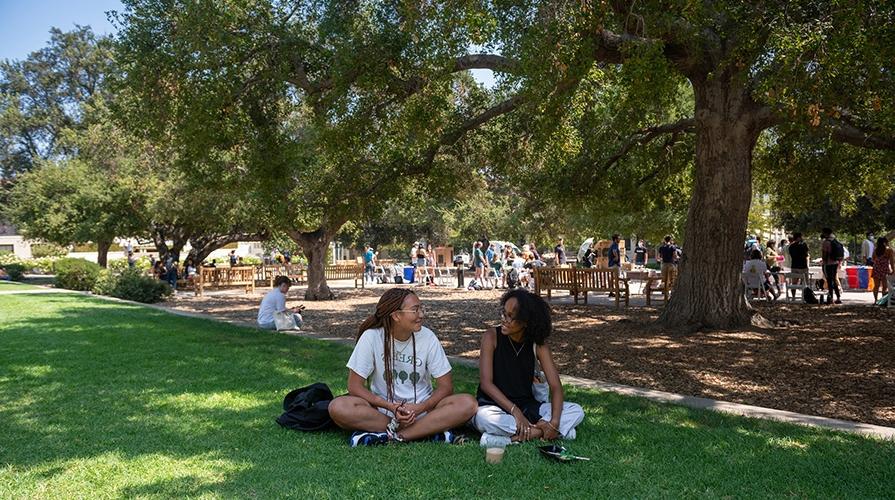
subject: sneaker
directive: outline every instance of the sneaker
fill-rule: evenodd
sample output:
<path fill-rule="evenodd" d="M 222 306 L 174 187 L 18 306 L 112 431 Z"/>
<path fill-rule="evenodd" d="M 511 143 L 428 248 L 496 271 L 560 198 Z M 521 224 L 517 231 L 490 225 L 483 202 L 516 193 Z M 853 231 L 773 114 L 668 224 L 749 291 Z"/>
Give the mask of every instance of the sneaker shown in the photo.
<path fill-rule="evenodd" d="M 359 446 L 369 446 L 385 444 L 389 443 L 389 438 L 386 432 L 374 432 L 356 431 L 349 437 L 349 445 L 353 448 Z"/>
<path fill-rule="evenodd" d="M 834 303 L 835 304 L 842 304 L 842 303 L 841 299 L 836 299 Z"/>
<path fill-rule="evenodd" d="M 452 444 L 465 444 L 466 440 L 465 436 L 461 434 L 457 434 L 449 430 L 443 432 L 437 433 L 431 436 L 429 439 L 432 442 Z"/>
<path fill-rule="evenodd" d="M 512 441 L 510 437 L 491 434 L 487 433 L 483 433 L 480 440 L 480 446 L 486 448 L 504 448 L 509 445 Z"/>

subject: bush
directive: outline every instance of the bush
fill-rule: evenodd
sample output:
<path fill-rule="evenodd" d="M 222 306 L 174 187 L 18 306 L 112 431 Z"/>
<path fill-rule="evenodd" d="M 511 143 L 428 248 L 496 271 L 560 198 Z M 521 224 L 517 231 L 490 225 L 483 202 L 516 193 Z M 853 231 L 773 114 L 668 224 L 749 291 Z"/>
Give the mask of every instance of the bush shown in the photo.
<path fill-rule="evenodd" d="M 94 293 L 111 296 L 123 299 L 145 303 L 154 303 L 162 300 L 172 294 L 172 289 L 167 283 L 145 275 L 137 269 L 127 269 L 120 273 L 105 270 L 100 273 L 93 289 Z"/>
<path fill-rule="evenodd" d="M 31 245 L 31 253 L 34 258 L 53 257 L 63 257 L 67 255 L 68 249 L 64 247 L 50 243 L 36 243 Z"/>
<path fill-rule="evenodd" d="M 9 264 L 1 266 L 3 268 L 13 281 L 22 281 L 25 269 L 24 265 L 18 264 Z"/>
<path fill-rule="evenodd" d="M 120 273 L 130 269 L 127 258 L 122 259 L 108 260 L 108 269 Z M 149 257 L 145 255 L 141 255 L 135 262 L 135 268 L 142 271 L 146 271 L 150 269 L 151 266 Z"/>
<path fill-rule="evenodd" d="M 259 258 L 254 256 L 243 256 L 242 265 L 258 265 L 262 264 L 262 259 Z"/>
<path fill-rule="evenodd" d="M 65 258 L 55 261 L 56 286 L 67 289 L 89 291 L 93 289 L 99 276 L 101 268 L 98 264 L 83 259 L 71 258 Z"/>

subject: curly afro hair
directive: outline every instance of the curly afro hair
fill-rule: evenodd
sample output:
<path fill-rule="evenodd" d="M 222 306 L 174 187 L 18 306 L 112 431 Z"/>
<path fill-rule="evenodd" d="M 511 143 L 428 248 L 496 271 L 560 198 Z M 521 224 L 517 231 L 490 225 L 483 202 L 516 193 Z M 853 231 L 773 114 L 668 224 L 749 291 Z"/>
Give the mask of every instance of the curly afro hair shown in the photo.
<path fill-rule="evenodd" d="M 549 306 L 544 299 L 539 296 L 533 294 L 524 289 L 518 288 L 509 291 L 502 296 L 501 301 L 501 306 L 505 307 L 507 301 L 513 298 L 517 299 L 518 307 L 515 319 L 525 324 L 524 338 L 532 340 L 535 344 L 542 345 L 546 339 L 552 332 L 552 324 L 551 311 Z"/>

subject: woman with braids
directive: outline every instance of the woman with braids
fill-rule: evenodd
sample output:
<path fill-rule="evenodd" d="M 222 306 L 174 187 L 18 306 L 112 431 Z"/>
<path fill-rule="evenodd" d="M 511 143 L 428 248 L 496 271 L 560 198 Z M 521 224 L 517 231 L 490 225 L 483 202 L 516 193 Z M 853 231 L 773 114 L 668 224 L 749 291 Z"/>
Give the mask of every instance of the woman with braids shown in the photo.
<path fill-rule="evenodd" d="M 572 439 L 576 437 L 576 426 L 585 418 L 581 405 L 564 401 L 562 385 L 549 347 L 545 341 L 553 329 L 549 307 L 543 299 L 523 289 L 508 291 L 501 299 L 502 325 L 487 330 L 482 337 L 480 353 L 480 382 L 477 394 L 479 408 L 473 421 L 474 426 L 482 433 L 481 445 L 486 447 L 505 446 L 510 443 L 538 439 L 551 440 L 559 438 Z M 549 389 L 549 402 L 538 401 L 532 389 L 537 358 Z"/>
<path fill-rule="evenodd" d="M 388 290 L 380 299 L 374 314 L 368 317 L 358 328 L 357 343 L 348 363 L 348 395 L 337 398 L 330 403 L 329 412 L 332 419 L 341 428 L 355 431 L 349 440 L 350 446 L 382 444 L 392 441 L 412 441 L 425 438 L 452 443 L 459 440 L 450 430 L 467 422 L 475 415 L 477 405 L 474 398 L 467 394 L 453 394 L 451 366 L 438 339 L 432 331 L 422 325 L 424 310 L 417 295 L 408 289 L 397 288 Z M 436 380 L 437 388 L 433 391 L 431 378 Z"/>

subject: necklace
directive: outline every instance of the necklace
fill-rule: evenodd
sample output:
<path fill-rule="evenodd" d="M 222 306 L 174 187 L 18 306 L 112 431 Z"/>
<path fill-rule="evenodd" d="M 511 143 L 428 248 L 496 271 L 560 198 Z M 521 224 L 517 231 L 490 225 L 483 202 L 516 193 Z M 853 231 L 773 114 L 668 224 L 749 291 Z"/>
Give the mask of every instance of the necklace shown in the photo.
<path fill-rule="evenodd" d="M 525 343 L 524 342 L 524 338 L 523 341 L 522 346 L 520 346 L 518 350 L 517 350 L 515 346 L 515 342 L 509 337 L 507 337 L 509 341 L 511 347 L 515 353 L 515 357 L 517 357 L 517 358 L 524 348 Z"/>
<path fill-rule="evenodd" d="M 408 339 L 407 341 L 396 341 L 393 337 L 392 340 L 392 351 L 398 354 L 403 354 L 406 350 L 412 343 L 408 341 L 412 339 Z M 403 342 L 404 344 L 403 348 L 399 349 L 397 349 L 397 342 Z"/>

